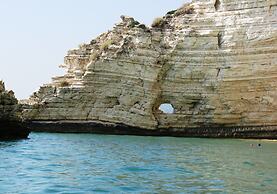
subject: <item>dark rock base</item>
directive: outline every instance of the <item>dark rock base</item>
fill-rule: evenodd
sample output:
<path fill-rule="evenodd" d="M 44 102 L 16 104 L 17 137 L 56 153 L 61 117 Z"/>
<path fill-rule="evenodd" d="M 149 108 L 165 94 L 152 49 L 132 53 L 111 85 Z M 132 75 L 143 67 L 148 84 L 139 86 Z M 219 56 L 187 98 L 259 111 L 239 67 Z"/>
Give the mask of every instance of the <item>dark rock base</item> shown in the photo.
<path fill-rule="evenodd" d="M 84 121 L 34 121 L 27 124 L 27 125 L 32 131 L 43 132 L 71 133 L 90 133 L 99 134 L 122 135 L 127 135 L 150 136 L 162 136 L 185 137 L 194 137 L 217 138 L 233 138 L 256 139 L 277 139 L 277 126 L 250 126 L 238 127 L 210 126 L 198 128 L 192 128 L 176 129 L 172 128 L 166 129 L 159 129 L 153 130 L 149 129 L 145 129 L 137 127 L 132 127 L 121 124 L 100 123 Z"/>
<path fill-rule="evenodd" d="M 9 140 L 20 139 L 24 139 L 28 138 L 28 136 L 30 132 L 30 130 L 24 126 L 23 125 L 22 123 L 19 123 L 11 121 L 0 121 L 0 140 Z"/>

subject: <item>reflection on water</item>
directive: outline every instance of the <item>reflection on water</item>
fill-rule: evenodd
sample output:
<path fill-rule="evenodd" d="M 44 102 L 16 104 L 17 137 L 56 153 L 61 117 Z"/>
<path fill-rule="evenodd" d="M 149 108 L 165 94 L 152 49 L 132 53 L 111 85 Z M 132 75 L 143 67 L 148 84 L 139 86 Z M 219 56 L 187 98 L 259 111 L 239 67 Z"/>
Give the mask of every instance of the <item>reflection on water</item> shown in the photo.
<path fill-rule="evenodd" d="M 12 140 L 8 141 L 10 140 L 5 141 L 1 141 L 0 139 L 0 151 L 5 148 L 8 147 L 12 146 L 16 146 L 20 141 L 24 141 L 22 140 Z"/>
<path fill-rule="evenodd" d="M 10 142 L 0 142 L 0 193 L 196 193 L 262 193 L 275 193 L 277 189 L 277 143 L 273 142 L 249 140 L 196 139 L 156 137 L 108 136 L 84 134 L 60 134 L 32 133 L 29 140 Z M 261 147 L 256 146 L 261 143 Z"/>

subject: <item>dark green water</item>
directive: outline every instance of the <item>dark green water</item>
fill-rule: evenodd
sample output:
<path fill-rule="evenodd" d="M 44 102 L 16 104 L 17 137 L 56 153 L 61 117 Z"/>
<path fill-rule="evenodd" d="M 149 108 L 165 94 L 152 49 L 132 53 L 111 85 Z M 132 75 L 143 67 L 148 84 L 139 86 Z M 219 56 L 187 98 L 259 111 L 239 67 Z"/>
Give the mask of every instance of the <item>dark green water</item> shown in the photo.
<path fill-rule="evenodd" d="M 277 193 L 277 142 L 272 142 L 249 140 L 193 139 L 181 138 L 154 137 L 108 136 L 84 134 L 62 134 L 32 133 L 29 140 L 9 142 L 0 142 L 0 193 L 24 193 L 28 194 L 33 193 L 141 193 L 250 193 Z M 258 143 L 262 143 L 262 147 L 256 147 Z"/>

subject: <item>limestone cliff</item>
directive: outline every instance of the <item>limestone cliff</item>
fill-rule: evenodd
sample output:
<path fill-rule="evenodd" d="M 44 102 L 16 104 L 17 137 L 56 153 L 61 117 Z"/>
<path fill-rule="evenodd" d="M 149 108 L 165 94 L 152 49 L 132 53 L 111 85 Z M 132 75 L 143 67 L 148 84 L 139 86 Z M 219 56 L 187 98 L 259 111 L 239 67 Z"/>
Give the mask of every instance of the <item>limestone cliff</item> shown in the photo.
<path fill-rule="evenodd" d="M 28 129 L 22 126 L 22 121 L 23 123 L 22 116 L 22 107 L 19 103 L 18 105 L 18 101 L 15 97 L 13 91 L 7 91 L 5 88 L 4 82 L 0 80 L 0 141 L 1 139 L 20 138 L 25 138 L 27 137 L 29 133 Z"/>
<path fill-rule="evenodd" d="M 130 17 L 122 16 L 122 21 L 110 31 L 101 35 L 92 41 L 77 48 L 69 51 L 62 66 L 67 69 L 66 75 L 54 78 L 52 83 L 43 86 L 30 99 L 31 108 L 25 110 L 25 115 L 29 120 L 41 122 L 46 121 L 70 122 L 75 123 L 93 122 L 101 125 L 124 126 L 137 128 L 144 130 L 159 131 L 192 135 L 197 132 L 197 136 L 212 133 L 216 136 L 234 136 L 238 133 L 243 132 L 251 133 L 255 131 L 270 132 L 272 136 L 276 136 L 277 116 L 277 0 L 195 0 L 190 4 L 186 4 L 181 8 L 169 12 L 162 18 L 156 19 L 151 28 L 141 24 Z M 157 109 L 163 103 L 170 103 L 174 108 L 174 114 L 165 114 Z"/>

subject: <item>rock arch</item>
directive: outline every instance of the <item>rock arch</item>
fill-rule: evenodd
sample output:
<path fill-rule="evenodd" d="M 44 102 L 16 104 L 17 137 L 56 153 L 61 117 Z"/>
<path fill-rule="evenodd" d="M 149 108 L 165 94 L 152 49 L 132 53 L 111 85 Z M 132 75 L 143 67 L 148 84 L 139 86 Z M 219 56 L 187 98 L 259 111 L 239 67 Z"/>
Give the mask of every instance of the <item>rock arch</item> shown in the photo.
<path fill-rule="evenodd" d="M 161 105 L 160 103 L 159 110 L 165 114 L 172 114 L 176 111 L 175 110 L 172 104 L 170 103 L 162 103 Z"/>

